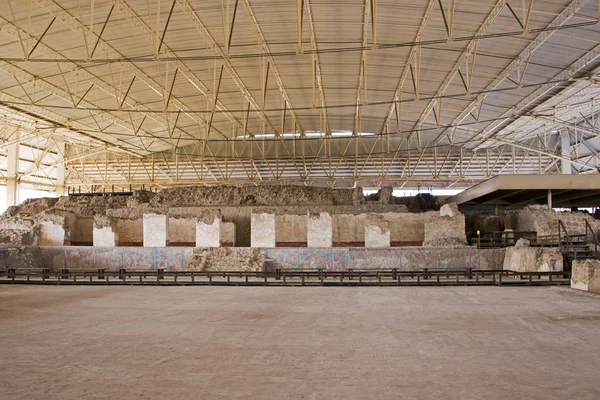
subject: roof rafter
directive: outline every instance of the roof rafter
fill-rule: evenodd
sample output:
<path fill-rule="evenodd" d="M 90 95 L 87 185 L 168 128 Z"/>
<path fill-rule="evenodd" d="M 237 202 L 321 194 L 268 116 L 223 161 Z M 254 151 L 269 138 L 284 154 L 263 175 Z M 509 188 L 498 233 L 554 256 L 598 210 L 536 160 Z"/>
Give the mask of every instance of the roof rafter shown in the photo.
<path fill-rule="evenodd" d="M 555 30 L 550 30 L 541 33 L 527 45 L 527 47 L 485 88 L 480 95 L 479 95 L 454 119 L 450 125 L 453 126 L 461 123 L 464 119 L 468 117 L 472 111 L 481 105 L 490 92 L 503 82 L 507 77 L 520 68 L 521 64 L 530 59 L 531 55 L 535 51 L 554 34 Z M 565 24 L 567 20 L 584 7 L 590 0 L 572 0 L 570 4 L 558 15 L 552 21 L 547 27 L 552 27 L 561 26 Z M 445 128 L 436 139 L 437 143 L 448 132 Z"/>

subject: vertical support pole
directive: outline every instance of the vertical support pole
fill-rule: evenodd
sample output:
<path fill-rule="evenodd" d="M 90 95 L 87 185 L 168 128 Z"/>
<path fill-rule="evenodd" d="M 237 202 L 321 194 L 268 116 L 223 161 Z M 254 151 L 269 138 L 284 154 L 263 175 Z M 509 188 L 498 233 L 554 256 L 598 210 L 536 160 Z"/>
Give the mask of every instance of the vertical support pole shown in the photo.
<path fill-rule="evenodd" d="M 6 193 L 6 207 L 17 205 L 18 182 L 17 182 L 19 158 L 19 132 L 16 133 L 15 143 L 9 145 L 7 149 L 7 173 L 6 184 L 7 188 Z"/>
<path fill-rule="evenodd" d="M 303 53 L 302 44 L 303 24 L 304 6 L 304 0 L 298 0 L 297 7 L 298 29 L 298 47 L 297 54 L 301 54 Z"/>
<path fill-rule="evenodd" d="M 560 133 L 561 147 L 561 154 L 563 158 L 561 160 L 561 174 L 571 174 L 572 171 L 571 166 L 571 162 L 566 160 L 571 159 L 571 144 L 570 135 L 568 131 L 563 131 Z"/>
<path fill-rule="evenodd" d="M 552 190 L 550 189 L 548 189 L 547 200 L 548 208 L 550 211 L 553 207 L 552 202 Z"/>
<path fill-rule="evenodd" d="M 66 154 L 66 147 L 65 143 L 61 141 L 62 142 L 57 142 L 57 149 L 58 157 L 64 161 L 57 166 L 56 179 L 56 192 L 58 196 L 63 196 L 65 193 L 65 184 L 66 168 L 65 164 Z"/>

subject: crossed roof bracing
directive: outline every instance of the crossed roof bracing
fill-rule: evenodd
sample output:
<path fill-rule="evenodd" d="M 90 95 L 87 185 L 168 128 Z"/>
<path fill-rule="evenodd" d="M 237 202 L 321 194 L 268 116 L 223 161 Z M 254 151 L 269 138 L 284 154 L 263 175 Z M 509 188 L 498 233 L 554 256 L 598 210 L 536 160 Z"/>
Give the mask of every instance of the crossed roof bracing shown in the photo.
<path fill-rule="evenodd" d="M 188 0 L 3 0 L 0 10 L 0 116 L 5 160 L 0 162 L 0 172 L 9 177 L 8 152 L 18 144 L 21 152 L 16 174 L 21 182 L 52 187 L 63 163 L 67 170 L 67 185 L 171 185 L 256 182 L 298 182 L 336 186 L 376 186 L 385 182 L 410 186 L 423 183 L 464 186 L 501 173 L 556 173 L 569 164 L 572 172 L 597 172 L 600 32 L 598 24 L 598 2 L 587 0 L 485 0 L 473 1 L 441 0 L 419 1 L 368 0 L 338 1 L 297 0 L 279 1 L 239 0 L 192 1 Z"/>

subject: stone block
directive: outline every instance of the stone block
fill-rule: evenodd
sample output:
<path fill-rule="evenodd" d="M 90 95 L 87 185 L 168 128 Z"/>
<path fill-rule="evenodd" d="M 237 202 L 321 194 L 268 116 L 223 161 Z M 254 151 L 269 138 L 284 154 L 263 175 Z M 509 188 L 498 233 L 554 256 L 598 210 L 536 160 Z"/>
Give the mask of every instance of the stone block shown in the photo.
<path fill-rule="evenodd" d="M 589 259 L 587 260 L 574 260 L 572 264 L 571 283 L 571 288 L 581 290 L 588 291 L 596 293 L 600 293 L 600 260 Z"/>
<path fill-rule="evenodd" d="M 168 215 L 150 214 L 143 214 L 143 243 L 144 247 L 166 247 L 168 239 Z"/>
<path fill-rule="evenodd" d="M 526 247 L 520 247 L 515 246 L 507 248 L 502 269 L 520 272 L 540 272 L 563 271 L 563 258 L 559 248 L 548 248 Z"/>
<path fill-rule="evenodd" d="M 332 219 L 331 214 L 326 212 L 315 213 L 307 212 L 307 246 L 312 247 L 323 248 L 332 247 L 333 238 L 332 233 Z"/>
<path fill-rule="evenodd" d="M 262 247 L 271 248 L 276 246 L 276 215 L 273 213 L 251 213 L 251 230 L 250 234 L 251 238 L 251 247 Z"/>
<path fill-rule="evenodd" d="M 392 204 L 393 202 L 393 186 L 389 185 L 391 186 L 383 186 L 379 191 L 379 202 L 382 204 Z"/>
<path fill-rule="evenodd" d="M 449 203 L 441 206 L 440 211 L 440 216 L 447 216 L 452 217 L 456 216 L 461 215 L 461 214 L 456 203 Z"/>
<path fill-rule="evenodd" d="M 65 243 L 65 230 L 61 224 L 51 221 L 44 221 L 40 223 L 39 243 L 40 246 L 63 246 Z"/>
<path fill-rule="evenodd" d="M 93 247 L 114 247 L 118 246 L 118 239 L 117 224 L 116 220 L 105 215 L 98 214 L 94 217 L 93 236 Z"/>
<path fill-rule="evenodd" d="M 465 219 L 464 215 L 460 214 L 453 217 L 447 216 L 431 216 L 425 221 L 424 232 L 425 230 L 423 246 L 432 247 L 451 247 L 464 246 L 468 243 L 466 242 L 465 223 Z"/>
<path fill-rule="evenodd" d="M 196 222 L 196 247 L 220 247 L 221 243 L 221 217 L 214 216 L 212 221 L 205 219 L 201 219 Z"/>
<path fill-rule="evenodd" d="M 105 227 L 99 228 L 93 227 L 93 247 L 114 247 L 118 246 L 118 234 L 110 227 Z"/>

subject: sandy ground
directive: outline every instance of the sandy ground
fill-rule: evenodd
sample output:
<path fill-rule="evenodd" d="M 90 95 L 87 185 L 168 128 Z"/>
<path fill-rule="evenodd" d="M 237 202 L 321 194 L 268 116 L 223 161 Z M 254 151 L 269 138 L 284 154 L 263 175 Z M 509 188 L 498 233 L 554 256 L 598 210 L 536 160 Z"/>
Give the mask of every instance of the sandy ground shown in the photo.
<path fill-rule="evenodd" d="M 600 297 L 558 288 L 449 287 L 445 288 L 373 288 L 97 287 L 44 287 L 0 285 L 0 399 L 152 399 L 386 399 L 600 399 Z"/>

